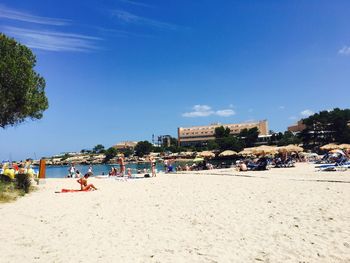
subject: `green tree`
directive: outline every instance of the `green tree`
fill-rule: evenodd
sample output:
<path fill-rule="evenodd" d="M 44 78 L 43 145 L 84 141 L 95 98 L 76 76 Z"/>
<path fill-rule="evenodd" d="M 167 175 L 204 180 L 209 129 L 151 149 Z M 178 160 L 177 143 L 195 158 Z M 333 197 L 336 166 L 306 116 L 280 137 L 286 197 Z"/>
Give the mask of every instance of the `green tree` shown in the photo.
<path fill-rule="evenodd" d="M 246 147 L 253 147 L 257 141 L 258 139 L 259 131 L 257 127 L 255 127 L 250 129 L 244 128 L 246 129 L 241 130 L 238 136 L 239 137 L 244 141 Z"/>
<path fill-rule="evenodd" d="M 132 149 L 128 148 L 120 150 L 120 154 L 121 153 L 126 157 L 128 157 L 134 153 L 134 151 Z"/>
<path fill-rule="evenodd" d="M 221 138 L 228 137 L 230 134 L 230 130 L 227 126 L 226 128 L 222 126 L 215 128 L 214 133 L 215 138 Z"/>
<path fill-rule="evenodd" d="M 112 147 L 108 148 L 105 152 L 105 162 L 107 162 L 113 158 L 117 156 L 118 152 L 114 147 Z"/>
<path fill-rule="evenodd" d="M 207 145 L 208 149 L 211 150 L 215 150 L 219 149 L 219 147 L 218 143 L 214 140 L 210 140 Z"/>
<path fill-rule="evenodd" d="M 350 121 L 350 109 L 343 109 L 336 108 L 331 111 L 321 111 L 306 118 L 302 120 L 306 127 L 304 131 L 299 134 L 299 136 L 302 140 L 304 145 L 308 148 L 325 144 L 333 142 L 342 143 L 350 143 L 350 129 L 349 125 Z"/>
<path fill-rule="evenodd" d="M 237 137 L 230 134 L 230 128 L 221 126 L 216 128 L 215 129 L 214 133 L 215 139 L 214 141 L 209 141 L 208 144 L 208 149 L 213 150 L 221 150 L 219 151 L 230 150 L 239 151 L 243 149 L 243 145 L 242 143 Z"/>
<path fill-rule="evenodd" d="M 177 148 L 178 144 L 178 139 L 173 137 L 171 137 L 170 140 L 170 145 L 172 146 L 176 146 Z"/>
<path fill-rule="evenodd" d="M 137 156 L 142 157 L 145 155 L 149 154 L 152 150 L 153 149 L 153 145 L 150 142 L 146 141 L 139 141 L 135 147 L 135 152 Z"/>
<path fill-rule="evenodd" d="M 162 146 L 154 146 L 152 149 L 152 151 L 156 153 L 160 153 L 165 151 L 165 148 Z"/>
<path fill-rule="evenodd" d="M 277 142 L 278 146 L 283 146 L 291 144 L 299 144 L 301 143 L 301 139 L 296 136 L 291 132 L 289 131 L 285 131 L 281 139 Z"/>
<path fill-rule="evenodd" d="M 215 141 L 215 142 L 218 146 L 218 150 L 222 151 L 229 150 L 233 150 L 238 152 L 242 150 L 244 147 L 244 146 L 241 140 L 238 138 L 234 136 L 226 136 L 228 137 L 218 138 Z"/>
<path fill-rule="evenodd" d="M 0 116 L 0 127 L 4 128 L 10 125 L 15 125 L 23 122 L 26 118 L 35 119 L 41 119 L 44 111 L 48 108 L 48 101 L 45 92 L 45 80 L 34 69 L 36 62 L 36 57 L 29 48 L 2 34 L 0 34 Z"/>
<path fill-rule="evenodd" d="M 105 147 L 101 144 L 99 144 L 95 146 L 92 151 L 94 152 L 92 153 L 104 153 L 105 151 Z"/>
<path fill-rule="evenodd" d="M 278 144 L 278 143 L 283 137 L 283 133 L 281 132 L 277 132 L 279 133 L 272 132 L 274 133 L 271 133 L 270 143 L 269 144 L 273 145 Z"/>

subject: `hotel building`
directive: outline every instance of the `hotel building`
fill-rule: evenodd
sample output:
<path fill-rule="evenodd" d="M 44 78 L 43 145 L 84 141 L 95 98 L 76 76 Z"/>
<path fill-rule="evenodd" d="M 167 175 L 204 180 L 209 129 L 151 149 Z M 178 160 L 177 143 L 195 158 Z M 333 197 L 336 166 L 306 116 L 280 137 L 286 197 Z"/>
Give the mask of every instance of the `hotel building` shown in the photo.
<path fill-rule="evenodd" d="M 215 139 L 215 128 L 223 126 L 230 129 L 232 135 L 237 135 L 244 129 L 250 129 L 256 127 L 259 131 L 259 137 L 263 138 L 269 136 L 268 124 L 267 120 L 263 120 L 263 121 L 242 123 L 236 124 L 214 124 L 206 126 L 196 126 L 184 128 L 185 127 L 178 127 L 178 142 L 180 146 L 184 146 L 201 145 L 205 144 L 209 141 Z"/>
<path fill-rule="evenodd" d="M 303 124 L 303 120 L 301 120 L 296 123 L 298 124 L 293 125 L 288 127 L 287 130 L 295 134 L 300 132 L 306 128 L 306 126 L 307 125 Z"/>

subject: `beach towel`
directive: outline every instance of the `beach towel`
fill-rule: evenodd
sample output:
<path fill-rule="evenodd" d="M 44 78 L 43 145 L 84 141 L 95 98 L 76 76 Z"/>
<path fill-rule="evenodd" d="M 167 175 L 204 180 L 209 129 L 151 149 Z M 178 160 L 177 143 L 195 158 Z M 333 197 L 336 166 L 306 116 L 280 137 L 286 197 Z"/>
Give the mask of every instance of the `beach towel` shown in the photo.
<path fill-rule="evenodd" d="M 79 192 L 88 192 L 91 190 L 83 190 L 69 189 L 60 189 L 62 190 L 55 193 L 64 193 Z"/>

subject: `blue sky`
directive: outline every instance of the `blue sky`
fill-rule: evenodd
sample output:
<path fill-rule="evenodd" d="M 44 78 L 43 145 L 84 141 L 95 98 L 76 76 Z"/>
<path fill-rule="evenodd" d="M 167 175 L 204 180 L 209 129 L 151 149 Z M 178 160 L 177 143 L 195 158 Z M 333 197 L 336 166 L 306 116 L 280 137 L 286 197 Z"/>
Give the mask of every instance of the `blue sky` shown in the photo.
<path fill-rule="evenodd" d="M 0 31 L 31 47 L 37 57 L 37 71 L 47 80 L 46 90 L 50 105 L 43 119 L 0 130 L 0 159 L 19 159 L 45 156 L 65 151 L 78 151 L 101 143 L 107 147 L 123 140 L 151 140 L 152 134 L 169 134 L 176 136 L 178 126 L 203 125 L 215 122 L 228 123 L 267 119 L 271 130 L 282 131 L 301 118 L 318 111 L 336 107 L 349 108 L 350 60 L 350 1 L 262 1 L 244 0 L 240 1 L 186 0 L 167 1 L 163 0 L 146 1 L 136 0 L 33 1 L 1 0 L 0 5 Z"/>

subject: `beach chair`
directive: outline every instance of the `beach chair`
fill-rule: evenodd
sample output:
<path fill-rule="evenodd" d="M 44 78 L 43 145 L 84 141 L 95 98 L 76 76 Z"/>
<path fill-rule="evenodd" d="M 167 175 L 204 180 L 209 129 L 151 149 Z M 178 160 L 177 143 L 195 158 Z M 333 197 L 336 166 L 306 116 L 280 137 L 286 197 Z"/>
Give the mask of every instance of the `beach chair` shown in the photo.
<path fill-rule="evenodd" d="M 318 171 L 346 171 L 350 166 L 350 162 L 347 162 L 343 160 L 339 161 L 341 162 L 337 162 L 333 164 L 328 164 L 317 166 L 315 167 L 318 168 Z"/>

